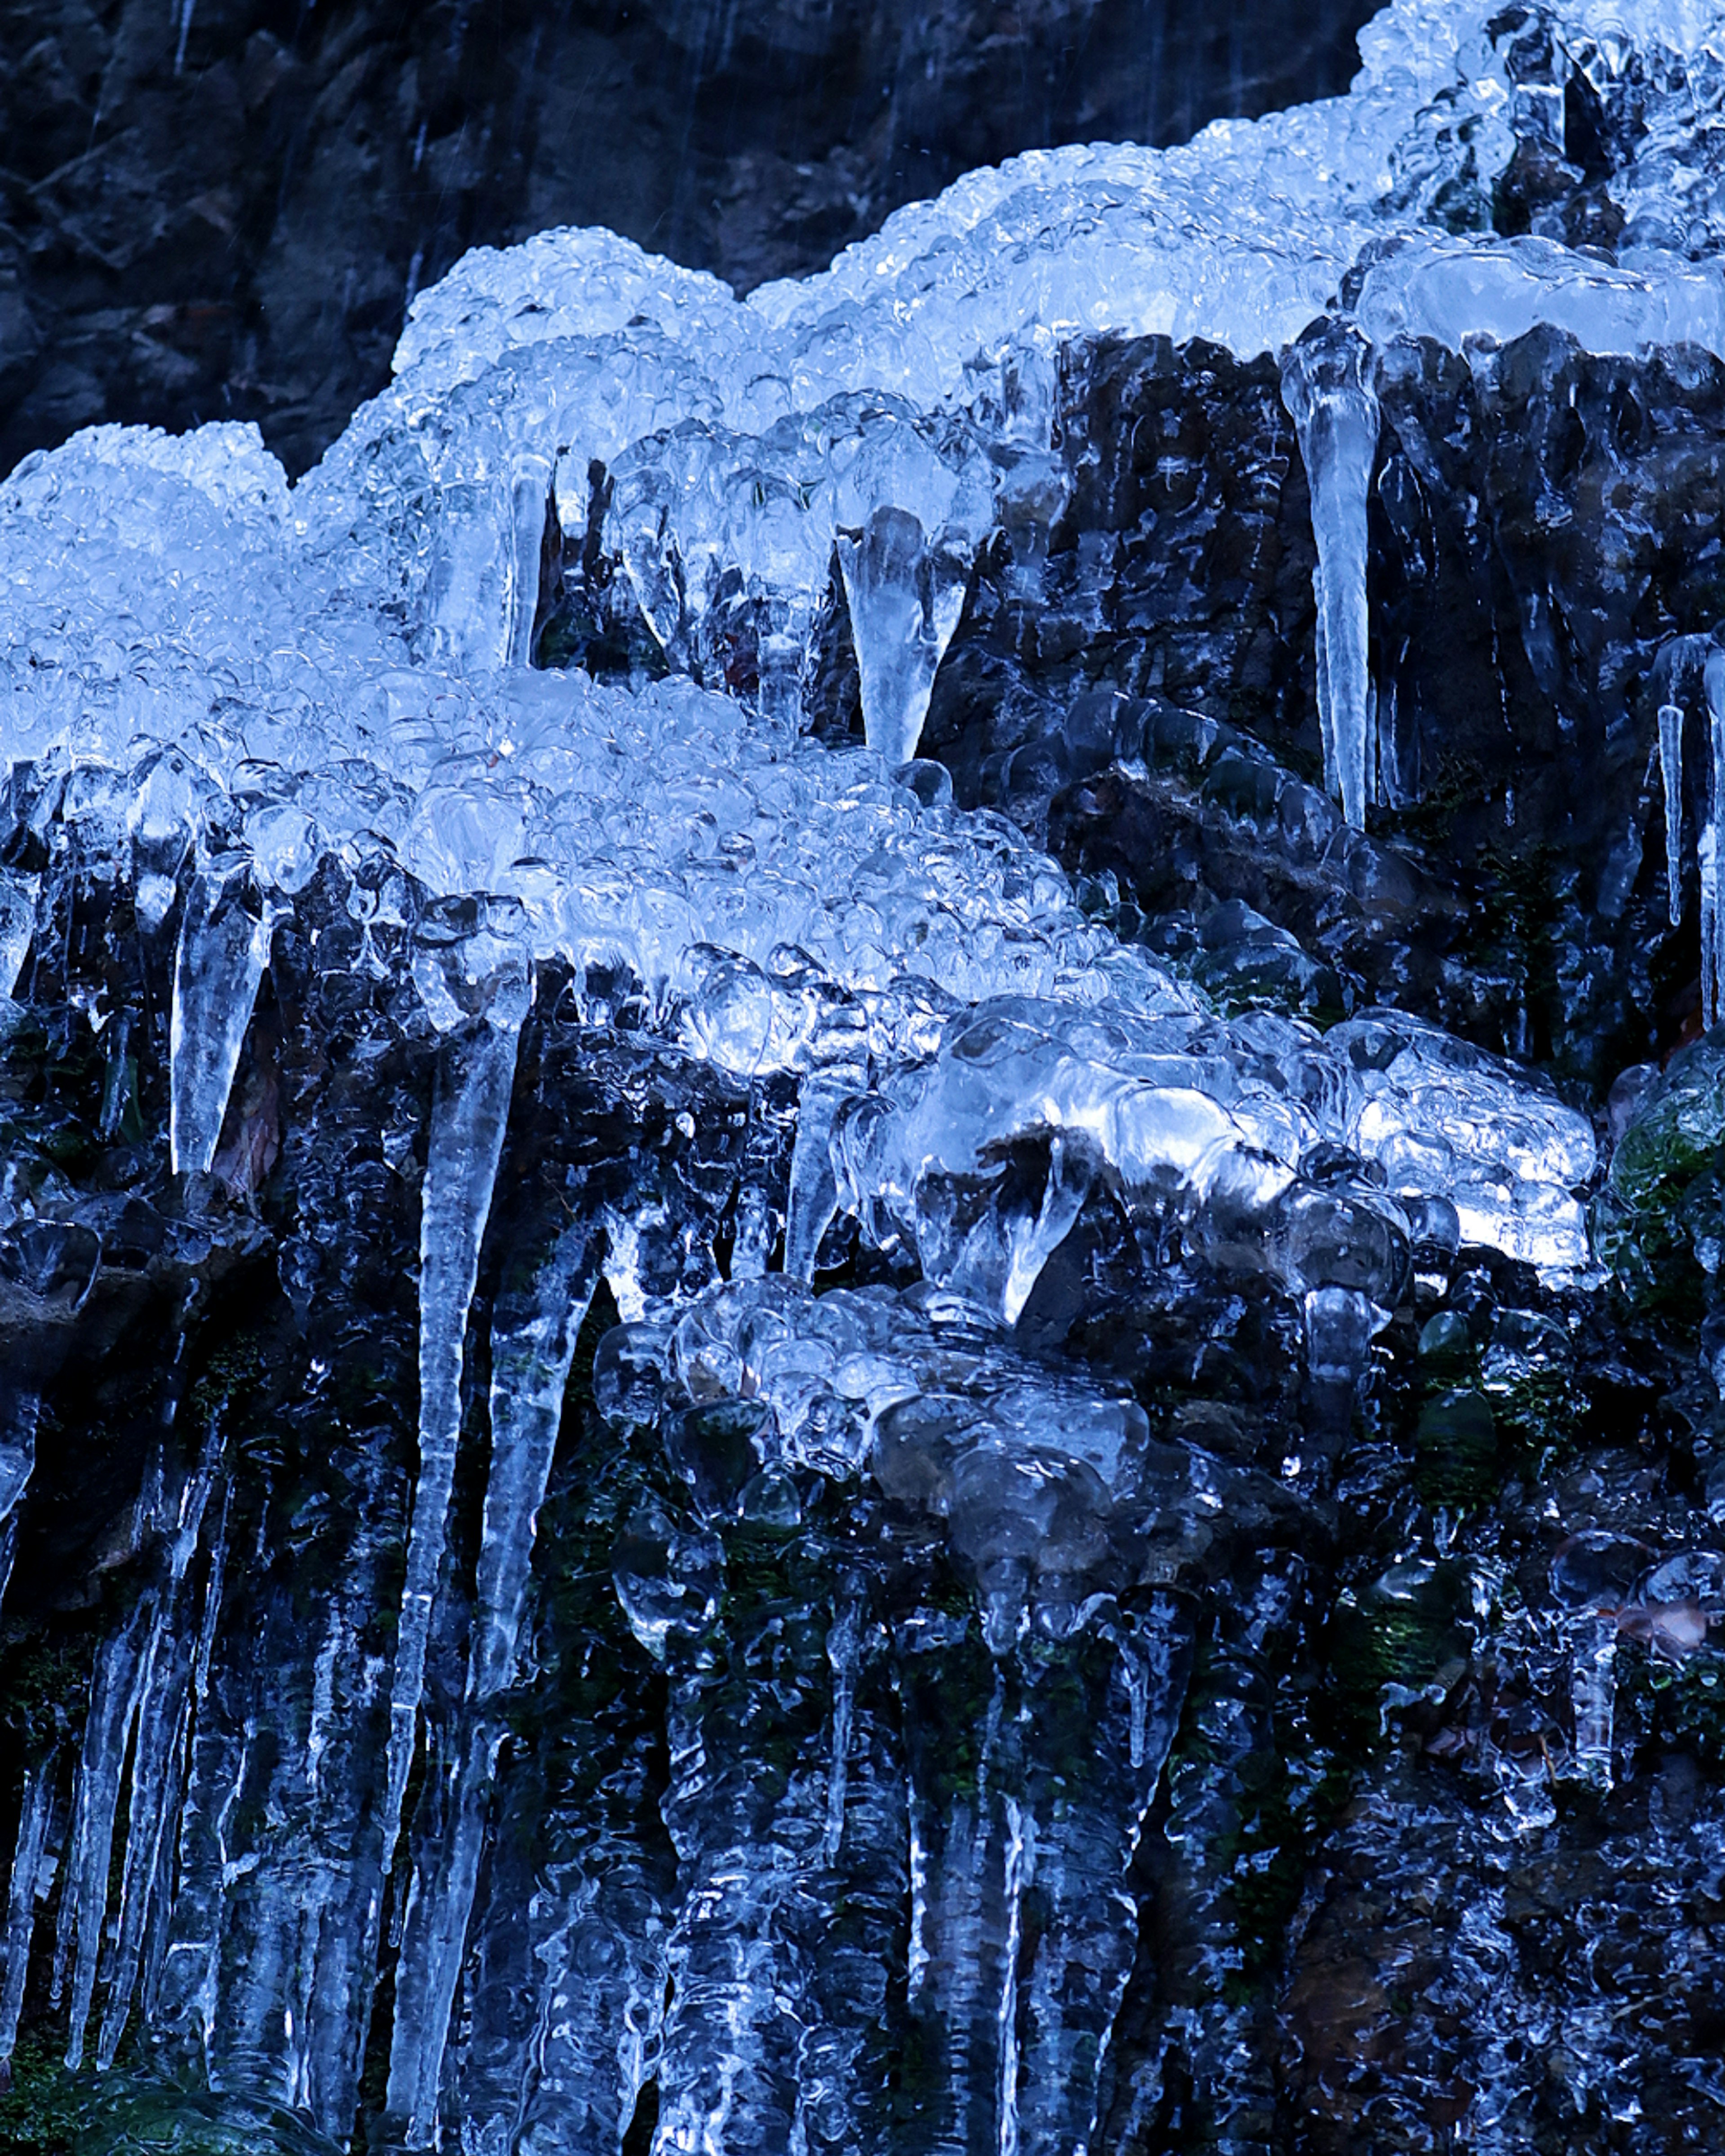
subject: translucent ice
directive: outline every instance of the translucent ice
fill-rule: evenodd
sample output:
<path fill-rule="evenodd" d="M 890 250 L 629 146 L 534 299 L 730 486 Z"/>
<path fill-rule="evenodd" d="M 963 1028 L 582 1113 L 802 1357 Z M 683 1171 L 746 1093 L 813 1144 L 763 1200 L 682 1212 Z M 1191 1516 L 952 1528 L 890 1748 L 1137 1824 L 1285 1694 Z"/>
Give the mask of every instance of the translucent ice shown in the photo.
<path fill-rule="evenodd" d="M 269 908 L 254 914 L 247 907 L 244 858 L 232 858 L 198 873 L 186 902 L 175 966 L 171 1044 L 171 1158 L 176 1173 L 205 1173 L 213 1161 L 259 984 L 268 962 L 274 918 Z"/>
<path fill-rule="evenodd" d="M 419 1458 L 390 1693 L 388 1789 L 384 1812 L 385 1870 L 392 1858 L 413 1755 L 426 1652 L 459 1435 L 465 1337 L 512 1088 L 524 1001 L 511 1003 L 506 985 L 498 1014 L 446 1045 L 434 1106 L 421 1233 Z"/>
<path fill-rule="evenodd" d="M 486 1799 L 501 1738 L 495 1703 L 513 1680 L 538 1507 L 544 1499 L 575 1344 L 598 1270 L 593 1229 L 583 1223 L 564 1233 L 531 1283 L 498 1309 L 492 1323 L 491 1450 L 477 1590 L 476 1625 L 461 1725 L 451 1748 L 448 1825 L 423 1859 L 408 1906 L 398 1972 L 388 2094 L 389 2108 L 406 2121 L 412 2145 L 429 2145 L 435 2133 L 439 2082 L 449 2020 L 465 1955 L 485 1831 Z"/>
<path fill-rule="evenodd" d="M 1658 711 L 1659 748 L 1663 798 L 1668 896 L 1668 918 L 1674 927 L 1681 921 L 1682 734 L 1684 715 L 1681 706 L 1661 702 Z"/>
<path fill-rule="evenodd" d="M 1296 425 L 1311 491 L 1317 561 L 1316 572 L 1317 699 L 1327 784 L 1341 799 L 1348 824 L 1363 829 L 1367 805 L 1377 794 L 1374 697 L 1368 666 L 1367 501 L 1378 442 L 1378 415 L 1367 348 L 1351 333 L 1328 330 L 1294 346 L 1282 366 L 1283 396 Z"/>

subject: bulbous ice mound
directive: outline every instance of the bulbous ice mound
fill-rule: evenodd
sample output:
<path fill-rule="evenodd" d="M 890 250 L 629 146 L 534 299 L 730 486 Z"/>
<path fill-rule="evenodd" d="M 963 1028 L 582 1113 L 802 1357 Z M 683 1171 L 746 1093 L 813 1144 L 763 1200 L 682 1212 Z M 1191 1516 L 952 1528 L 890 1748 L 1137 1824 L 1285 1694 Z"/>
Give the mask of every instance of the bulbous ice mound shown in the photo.
<path fill-rule="evenodd" d="M 1624 21 L 1601 1 L 1513 11 L 1399 0 L 1362 33 L 1363 69 L 1349 96 L 1256 122 L 1220 122 L 1175 151 L 1103 146 L 1029 154 L 902 211 L 819 277 L 736 297 L 608 234 L 563 232 L 470 256 L 413 308 L 391 385 L 294 490 L 249 429 L 209 426 L 182 439 L 103 428 L 26 461 L 0 490 L 0 573 L 6 588 L 0 735 L 15 814 L 76 832 L 133 876 L 146 926 L 180 909 L 175 1145 L 180 1166 L 207 1166 L 274 920 L 331 855 L 367 865 L 367 901 L 415 926 L 414 982 L 435 1025 L 517 1024 L 535 965 L 625 970 L 650 1024 L 737 1075 L 796 1068 L 815 1077 L 790 1255 L 809 1271 L 824 1220 L 844 1205 L 1004 1317 L 1016 1312 L 1095 1176 L 1206 1204 L 1229 1158 L 1261 1157 L 1290 1176 L 1314 1144 L 1341 1143 L 1380 1163 L 1387 1192 L 1451 1200 L 1467 1232 L 1549 1267 L 1585 1261 L 1575 1187 L 1593 1168 L 1586 1125 L 1526 1081 L 1403 1023 L 1375 1047 L 1296 1025 L 1270 1057 L 1147 959 L 1085 923 L 1058 869 L 998 819 L 957 813 L 934 770 L 906 771 L 977 549 L 1028 500 L 1059 508 L 1048 434 L 1061 341 L 1105 330 L 1214 337 L 1243 354 L 1291 346 L 1317 316 L 1345 317 L 1289 357 L 1288 393 L 1313 461 L 1331 775 L 1356 824 L 1373 788 L 1368 655 L 1349 562 L 1376 408 L 1362 347 L 1404 332 L 1487 341 L 1548 320 L 1605 350 L 1722 334 L 1721 38 L 1711 18 L 1675 0 Z M 603 501 L 617 560 L 671 677 L 624 688 L 531 666 L 548 515 L 567 555 Z M 1615 204 L 1620 259 L 1490 229 L 1505 175 L 1537 154 Z M 834 752 L 797 733 L 817 616 L 830 603 L 848 613 L 870 747 Z M 1033 1135 L 1055 1147 L 1042 1198 L 1015 1225 L 951 1197 L 989 1179 L 988 1145 Z M 23 961 L 33 891 L 15 875 L 0 907 L 0 960 Z M 756 661 L 739 693 L 718 693 L 728 628 L 748 611 Z M 1587 172 L 1566 162 L 1566 109 L 1593 113 Z"/>
<path fill-rule="evenodd" d="M 596 1388 L 608 1400 L 626 1370 L 638 1409 L 644 1373 L 653 1373 L 676 1420 L 673 1451 L 701 1510 L 715 1520 L 763 1513 L 787 1469 L 807 1469 L 842 1481 L 866 1466 L 895 1503 L 943 1522 L 953 1549 L 980 1590 L 990 1639 L 1003 1651 L 1030 1620 L 1053 1638 L 1070 1631 L 1087 1597 L 1119 1590 L 1140 1560 L 1146 1509 L 1218 1510 L 1204 1460 L 1152 1441 L 1145 1412 L 1132 1398 L 1050 1373 L 1015 1353 L 951 1299 L 922 1291 L 836 1290 L 818 1298 L 793 1283 L 773 1277 L 721 1285 L 700 1297 L 672 1327 L 634 1326 L 612 1337 L 595 1372 Z M 630 1614 L 651 1645 L 655 1613 L 637 1609 Z"/>

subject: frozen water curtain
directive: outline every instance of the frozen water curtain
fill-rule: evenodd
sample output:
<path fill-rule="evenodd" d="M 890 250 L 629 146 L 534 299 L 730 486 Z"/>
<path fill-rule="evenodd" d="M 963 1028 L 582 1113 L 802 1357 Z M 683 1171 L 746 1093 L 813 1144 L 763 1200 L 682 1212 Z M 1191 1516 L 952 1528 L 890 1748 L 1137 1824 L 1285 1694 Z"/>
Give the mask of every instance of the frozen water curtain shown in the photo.
<path fill-rule="evenodd" d="M 389 385 L 293 486 L 251 428 L 95 429 L 23 462 L 0 491 L 0 1499 L 8 1861 L 0 2031 L 18 2143 L 44 2150 L 372 2148 L 490 2156 L 1150 2156 L 1150 2151 L 1702 2147 L 1717 2129 L 1719 1531 L 1719 788 L 1724 783 L 1725 38 L 1703 8 L 1394 3 L 1367 28 L 1351 95 L 1153 150 L 1037 151 L 902 210 L 821 275 L 748 296 L 592 229 L 474 252 L 413 303 Z M 1610 1951 L 1559 1952 L 1558 1909 Z"/>

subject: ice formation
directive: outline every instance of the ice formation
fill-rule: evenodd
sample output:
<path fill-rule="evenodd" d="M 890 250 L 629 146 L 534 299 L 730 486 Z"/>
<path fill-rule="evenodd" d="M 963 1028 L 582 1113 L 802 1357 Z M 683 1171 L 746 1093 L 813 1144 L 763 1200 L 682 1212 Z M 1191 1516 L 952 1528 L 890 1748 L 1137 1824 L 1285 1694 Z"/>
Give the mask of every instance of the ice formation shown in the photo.
<path fill-rule="evenodd" d="M 887 1978 L 878 1936 L 829 1958 L 806 1879 L 850 1881 L 910 1867 L 910 2008 L 947 2064 L 929 2148 L 1080 2148 L 1127 1973 L 1116 1896 L 1170 1734 L 1173 1606 L 1128 1614 L 1113 1599 L 1147 1518 L 1213 1512 L 1226 1502 L 1196 1455 L 1152 1447 L 1142 1409 L 1011 1343 L 1086 1203 L 1104 1194 L 1152 1249 L 1176 1227 L 1224 1279 L 1267 1281 L 1298 1311 L 1314 1378 L 1352 1398 L 1416 1250 L 1458 1239 L 1567 1279 L 1590 1262 L 1591 1122 L 1548 1084 L 1390 1009 L 1358 1010 L 1326 1032 L 1298 1017 L 1216 1009 L 1173 968 L 1093 924 L 1061 870 L 1003 818 L 952 806 L 950 783 L 915 752 L 979 552 L 1027 500 L 1059 514 L 1051 417 L 1060 349 L 1108 331 L 1279 356 L 1311 488 L 1326 775 L 1353 827 L 1385 790 L 1367 644 L 1367 523 L 1381 348 L 1425 336 L 1489 368 L 1496 346 L 1544 322 L 1604 353 L 1688 340 L 1724 354 L 1716 29 L 1678 0 L 1638 11 L 1642 146 L 1623 176 L 1615 266 L 1538 234 L 1490 235 L 1483 204 L 1521 139 L 1560 125 L 1561 85 L 1517 72 L 1493 10 L 1399 0 L 1363 36 L 1353 94 L 1179 149 L 1036 152 L 894 216 L 822 276 L 739 300 L 603 233 L 477 251 L 414 303 L 390 386 L 291 489 L 254 432 L 213 424 L 182 439 L 105 427 L 28 460 L 0 488 L 0 755 L 13 821 L 133 892 L 141 930 L 173 935 L 170 1122 L 175 1172 L 215 1170 L 271 942 L 314 888 L 335 896 L 330 969 L 395 990 L 398 1022 L 439 1057 L 421 1207 L 417 1477 L 388 1666 L 349 1663 L 346 1619 L 307 1654 L 313 1703 L 304 1760 L 271 1786 L 300 1820 L 315 1791 L 374 1835 L 368 1885 L 307 1835 L 301 1908 L 248 1901 L 221 1840 L 254 1768 L 234 1725 L 189 1736 L 207 1680 L 182 1552 L 203 1524 L 214 1461 L 175 1493 L 165 1569 L 103 1652 L 67 1820 L 33 1768 L 12 1877 L 0 2049 L 16 2027 L 35 1904 L 51 1843 L 74 1883 L 62 1900 L 54 1985 L 69 2001 L 72 2055 L 114 2057 L 141 2008 L 200 2052 L 215 2079 L 265 2082 L 345 2133 L 364 2053 L 364 2010 L 416 1763 L 425 1768 L 442 1839 L 414 1842 L 399 1922 L 388 2106 L 428 2148 L 447 2099 L 455 2002 L 470 1949 L 472 2153 L 617 2144 L 655 2062 L 665 2093 L 655 2147 L 882 2146 L 885 2073 L 865 2027 Z M 629 1007 L 631 1040 L 800 1101 L 780 1273 L 778 1223 L 758 1190 L 739 1200 L 729 1279 L 683 1286 L 640 1255 L 663 1222 L 626 1201 L 572 1189 L 571 1219 L 487 1316 L 490 1476 L 465 1693 L 429 1758 L 424 1702 L 437 1638 L 477 1280 L 517 1078 L 517 1055 L 540 982 L 564 981 L 586 1019 Z M 575 1336 L 603 1266 L 629 1328 L 609 1354 L 614 1423 L 638 1392 L 694 1495 L 690 1528 L 632 1514 L 616 1592 L 634 1635 L 669 1672 L 672 1881 L 608 1817 L 588 1842 L 565 1820 L 517 1938 L 472 1934 L 487 1793 Z M 724 1537 L 740 1521 L 794 1522 L 798 1474 L 847 1488 L 865 1481 L 923 1523 L 973 1585 L 993 1666 L 965 1693 L 980 1768 L 962 1803 L 946 1761 L 883 1750 L 868 1702 L 888 1662 L 904 1695 L 954 1713 L 961 1689 L 933 1633 L 889 1647 L 844 1590 L 813 1664 L 798 1665 L 797 1774 L 755 1789 L 707 1648 Z M 650 639 L 627 683 L 533 665 L 547 534 L 567 557 L 599 517 Z M 1725 974 L 1717 891 L 1725 653 L 1675 654 L 1659 686 L 1658 751 L 1672 919 L 1681 904 L 1682 738 L 1686 712 L 1705 712 L 1711 803 L 1699 838 L 1708 1024 Z M 1057 1801 L 1034 1762 L 1040 1666 L 1021 1642 L 1055 1643 L 1099 1714 L 1096 1780 Z M 830 745 L 803 731 L 823 617 L 841 611 L 852 640 L 867 745 Z M 378 1810 L 340 1748 L 328 1668 L 388 1722 Z M 916 1286 L 817 1291 L 823 1241 L 841 1217 Z M 1554 18 L 1568 65 L 1610 75 L 1617 12 L 1576 0 Z M 0 886 L 0 984 L 16 985 L 36 921 L 33 877 Z M 165 1911 L 169 1789 L 189 1776 L 180 1881 Z M 0 1522 L 29 1471 L 28 1419 L 7 1440 Z M 377 1578 L 357 1562 L 337 1603 L 363 1604 Z M 525 2032 L 509 2016 L 532 1980 L 544 1993 Z"/>

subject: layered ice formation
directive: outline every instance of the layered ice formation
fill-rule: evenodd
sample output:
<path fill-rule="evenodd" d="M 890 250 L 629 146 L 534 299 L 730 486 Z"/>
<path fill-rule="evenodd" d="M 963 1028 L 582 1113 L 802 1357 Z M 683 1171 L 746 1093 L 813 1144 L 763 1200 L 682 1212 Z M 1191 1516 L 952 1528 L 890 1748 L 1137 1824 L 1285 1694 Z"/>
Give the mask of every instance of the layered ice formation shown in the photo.
<path fill-rule="evenodd" d="M 215 1203 L 247 1038 L 278 935 L 308 937 L 312 971 L 382 998 L 399 1039 L 432 1044 L 418 1260 L 418 1456 L 388 1657 L 330 1633 L 348 1696 L 388 1727 L 376 1788 L 361 1763 L 308 1752 L 313 1794 L 344 1774 L 342 1800 L 372 1840 L 354 1873 L 314 1860 L 316 1919 L 249 1908 L 211 1825 L 245 1782 L 244 1741 L 232 1726 L 195 1742 L 223 1589 L 189 1573 L 218 1466 L 156 1496 L 172 1555 L 103 1652 L 66 1825 L 57 1996 L 76 2060 L 115 2057 L 136 2005 L 233 2086 L 261 2084 L 338 2137 L 351 2128 L 366 2043 L 370 1980 L 396 1954 L 387 2109 L 416 2149 L 617 2147 L 656 2071 L 655 2149 L 889 2146 L 889 2069 L 869 2035 L 894 1953 L 869 1880 L 911 1909 L 906 2012 L 940 2089 L 893 2148 L 1076 2151 L 1091 2145 L 1096 2088 L 1129 1966 L 1117 1903 L 1177 1711 L 1188 1621 L 1171 1600 L 1125 1606 L 1145 1548 L 1234 1502 L 1199 1453 L 1154 1445 L 1125 1391 L 1038 1361 L 1021 1327 L 1086 1207 L 1112 1209 L 1150 1273 L 1172 1237 L 1223 1281 L 1266 1289 L 1296 1315 L 1312 1383 L 1345 1403 L 1368 1384 L 1373 1343 L 1420 1259 L 1461 1243 L 1535 1268 L 1548 1285 L 1591 1276 L 1584 1194 L 1595 1173 L 1594 1127 L 1545 1081 L 1399 1010 L 1358 1009 L 1325 1031 L 1297 1014 L 1223 1009 L 1080 908 L 1062 869 L 1001 816 L 955 807 L 949 776 L 916 752 L 978 557 L 1003 531 L 1058 520 L 1067 482 L 1054 441 L 1060 357 L 1103 332 L 1202 338 L 1274 356 L 1310 481 L 1318 611 L 1317 696 L 1327 783 L 1358 829 L 1397 783 L 1380 769 L 1365 592 L 1379 352 L 1430 337 L 1489 370 L 1499 347 L 1540 323 L 1610 353 L 1689 342 L 1725 357 L 1725 44 L 1716 22 L 1683 2 L 1551 10 L 1396 0 L 1362 38 L 1363 70 L 1348 98 L 1261 121 L 1219 123 L 1179 150 L 1106 146 L 1029 154 L 898 213 L 824 275 L 742 300 L 602 232 L 476 252 L 413 304 L 393 382 L 291 488 L 252 429 L 213 424 L 180 439 L 111 427 L 28 459 L 0 487 L 0 772 L 17 866 L 0 870 L 0 987 L 24 990 L 46 860 L 124 888 L 141 934 L 172 938 L 172 1171 Z M 557 1851 L 508 1922 L 480 1887 L 530 1561 L 581 1322 L 603 1273 L 628 1325 L 603 1350 L 594 1390 L 625 1452 L 648 1430 L 688 1491 L 688 1517 L 642 1496 L 621 1536 L 614 1590 L 630 1634 L 663 1668 L 671 1703 L 669 1842 L 655 1856 L 608 1807 L 635 1768 L 555 1818 Z M 583 1024 L 740 1094 L 796 1103 L 782 1189 L 761 1178 L 678 1274 L 661 1191 L 596 1194 L 574 1173 L 525 1279 L 486 1309 L 474 1362 L 480 1262 L 509 1140 L 523 1044 L 550 983 Z M 788 1531 L 838 1488 L 895 1507 L 893 1532 L 946 1555 L 980 1609 L 985 1657 L 965 1661 L 965 1620 L 925 1610 L 888 1638 L 864 1609 L 869 1550 L 819 1544 L 829 1625 L 793 1653 L 783 1691 L 794 1768 L 757 1787 L 749 1723 L 716 1674 L 726 1535 Z M 1569 86 L 1632 146 L 1602 183 L 1615 214 L 1617 257 L 1491 228 L 1492 198 L 1529 145 L 1561 164 Z M 459 1707 L 427 1763 L 427 1675 L 449 1618 L 444 1567 L 476 1368 L 488 1369 L 489 1476 Z M 612 675 L 542 665 L 547 562 L 577 559 L 623 581 L 644 633 Z M 1682 716 L 1704 707 L 1725 785 L 1725 660 L 1676 649 L 1662 665 L 1658 753 L 1674 914 L 1682 832 Z M 13 1877 L 0 2050 L 10 2046 L 56 1801 L 50 1763 L 32 1769 Z M 865 742 L 807 729 L 823 639 L 842 619 L 855 661 Z M 1056 1677 L 1096 1718 L 1094 1775 L 1057 1790 L 1025 1733 L 1057 1720 Z M 1725 976 L 1715 808 L 1700 839 L 1709 1023 Z M 837 1221 L 896 1284 L 828 1288 L 823 1254 Z M 0 1480 L 0 1532 L 30 1471 L 33 1409 L 20 1409 Z M 892 1688 L 928 1712 L 895 1754 L 879 1700 Z M 171 1890 L 174 1777 L 190 1777 L 186 1851 Z M 318 1748 L 336 1747 L 328 1673 L 309 1679 Z M 931 1743 L 942 1714 L 966 1732 L 968 1777 Z"/>

